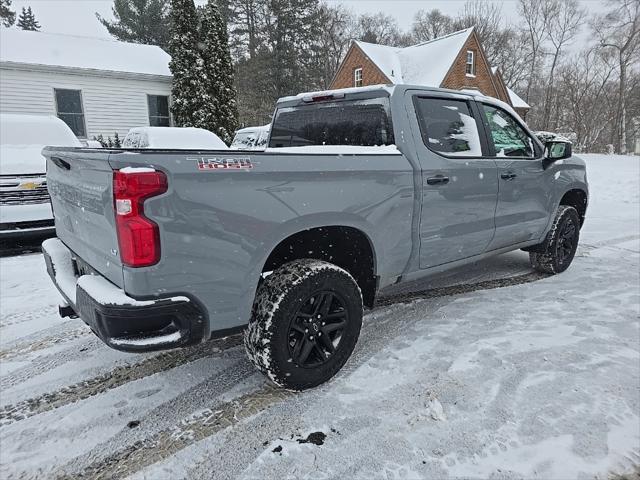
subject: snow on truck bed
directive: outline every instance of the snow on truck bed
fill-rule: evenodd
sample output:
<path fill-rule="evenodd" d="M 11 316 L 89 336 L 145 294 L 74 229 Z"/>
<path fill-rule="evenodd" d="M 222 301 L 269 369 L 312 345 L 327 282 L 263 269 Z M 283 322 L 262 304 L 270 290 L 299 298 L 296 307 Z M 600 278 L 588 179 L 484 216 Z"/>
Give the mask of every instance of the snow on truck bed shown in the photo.
<path fill-rule="evenodd" d="M 640 459 L 640 160 L 636 157 L 585 155 L 592 195 L 577 257 L 568 272 L 549 278 L 532 274 L 525 252 L 513 252 L 424 282 L 400 286 L 386 294 L 405 294 L 410 290 L 432 289 L 426 297 L 379 307 L 365 315 L 360 341 L 352 358 L 334 380 L 312 391 L 294 394 L 273 388 L 248 363 L 238 336 L 175 351 L 140 355 L 113 351 L 96 339 L 79 320 L 59 319 L 55 310 L 59 297 L 45 274 L 41 255 L 0 258 L 0 443 L 0 478 L 79 478 L 181 479 L 218 478 L 262 479 L 297 478 L 475 478 L 606 479 L 609 473 L 631 471 Z"/>

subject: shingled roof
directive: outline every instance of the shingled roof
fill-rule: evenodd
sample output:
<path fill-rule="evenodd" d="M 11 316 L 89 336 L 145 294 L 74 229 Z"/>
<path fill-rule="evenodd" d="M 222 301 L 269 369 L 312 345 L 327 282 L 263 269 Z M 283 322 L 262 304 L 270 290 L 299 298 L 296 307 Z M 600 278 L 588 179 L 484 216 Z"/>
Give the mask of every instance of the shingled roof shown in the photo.
<path fill-rule="evenodd" d="M 354 41 L 357 45 L 393 83 L 402 84 L 412 84 L 439 87 L 443 81 L 455 59 L 473 31 L 473 26 L 429 41 L 403 48 L 380 45 L 359 41 Z"/>

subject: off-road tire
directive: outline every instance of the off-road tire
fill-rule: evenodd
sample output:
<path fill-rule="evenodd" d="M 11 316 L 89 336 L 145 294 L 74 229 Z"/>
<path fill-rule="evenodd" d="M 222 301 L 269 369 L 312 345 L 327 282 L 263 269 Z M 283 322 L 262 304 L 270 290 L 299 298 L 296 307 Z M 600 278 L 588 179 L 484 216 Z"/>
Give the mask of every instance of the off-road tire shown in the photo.
<path fill-rule="evenodd" d="M 244 343 L 248 357 L 257 368 L 276 384 L 291 390 L 302 390 L 320 385 L 334 376 L 343 366 L 353 351 L 360 333 L 363 311 L 362 293 L 355 280 L 346 270 L 327 262 L 311 259 L 301 259 L 286 264 L 278 268 L 265 278 L 257 293 L 253 308 L 252 318 L 244 334 Z M 292 323 L 300 321 L 298 313 L 317 292 L 334 292 L 341 300 L 342 309 L 348 316 L 334 352 L 319 361 L 327 362 L 315 367 L 301 366 L 293 362 L 291 333 Z"/>
<path fill-rule="evenodd" d="M 551 274 L 556 274 L 565 271 L 571 263 L 575 255 L 579 239 L 580 223 L 580 219 L 576 209 L 570 206 L 560 205 L 556 213 L 551 229 L 544 242 L 536 247 L 536 251 L 531 251 L 529 254 L 531 264 L 534 269 L 540 272 Z M 570 251 L 564 255 L 562 254 L 563 242 L 570 241 Z M 573 232 L 570 239 L 562 238 L 570 227 L 573 227 Z"/>

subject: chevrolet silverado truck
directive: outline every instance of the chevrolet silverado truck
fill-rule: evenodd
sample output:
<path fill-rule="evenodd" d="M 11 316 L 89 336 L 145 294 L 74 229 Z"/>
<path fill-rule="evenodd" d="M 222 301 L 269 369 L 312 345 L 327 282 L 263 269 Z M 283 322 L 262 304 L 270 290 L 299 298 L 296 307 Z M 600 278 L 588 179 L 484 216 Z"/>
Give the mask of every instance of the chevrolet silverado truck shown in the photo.
<path fill-rule="evenodd" d="M 244 343 L 250 360 L 277 385 L 296 390 L 316 386 L 332 377 L 343 366 L 354 349 L 361 327 L 363 307 L 373 307 L 377 290 L 395 283 L 409 281 L 516 249 L 528 250 L 533 268 L 551 274 L 563 272 L 573 260 L 587 206 L 588 192 L 585 163 L 572 155 L 570 142 L 551 142 L 543 146 L 508 104 L 477 94 L 405 85 L 368 87 L 302 94 L 277 101 L 267 150 L 261 152 L 239 151 L 44 148 L 57 237 L 42 244 L 48 272 L 64 299 L 61 316 L 79 316 L 108 346 L 124 351 L 146 351 L 181 347 L 244 330 Z"/>

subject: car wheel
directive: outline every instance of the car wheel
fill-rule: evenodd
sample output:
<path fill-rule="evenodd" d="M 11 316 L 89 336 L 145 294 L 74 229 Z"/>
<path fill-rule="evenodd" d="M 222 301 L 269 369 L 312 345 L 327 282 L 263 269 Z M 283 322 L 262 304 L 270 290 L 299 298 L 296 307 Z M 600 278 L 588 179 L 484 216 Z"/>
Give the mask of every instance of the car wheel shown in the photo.
<path fill-rule="evenodd" d="M 355 280 L 346 270 L 327 262 L 310 259 L 302 259 L 285 264 L 269 275 L 259 289 L 254 304 L 252 318 L 245 332 L 244 341 L 248 356 L 255 366 L 276 384 L 292 390 L 301 390 L 314 387 L 327 381 L 339 371 L 351 354 L 357 341 L 361 327 L 363 311 L 362 294 Z"/>
<path fill-rule="evenodd" d="M 545 241 L 541 246 L 541 251 L 529 253 L 531 266 L 538 271 L 551 274 L 556 274 L 565 271 L 571 263 L 575 255 L 579 239 L 580 227 L 580 221 L 579 216 L 575 208 L 569 206 L 561 205 L 558 209 L 551 229 Z"/>

